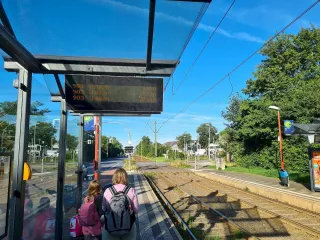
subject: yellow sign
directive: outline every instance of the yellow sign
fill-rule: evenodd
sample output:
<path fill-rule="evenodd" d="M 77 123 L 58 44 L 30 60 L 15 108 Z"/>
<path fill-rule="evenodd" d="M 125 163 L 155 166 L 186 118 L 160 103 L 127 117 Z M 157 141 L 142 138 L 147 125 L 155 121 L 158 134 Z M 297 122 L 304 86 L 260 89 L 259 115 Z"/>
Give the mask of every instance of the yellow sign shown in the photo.
<path fill-rule="evenodd" d="M 25 162 L 24 165 L 23 176 L 23 180 L 30 180 L 32 176 L 32 172 L 31 168 L 29 164 Z"/>

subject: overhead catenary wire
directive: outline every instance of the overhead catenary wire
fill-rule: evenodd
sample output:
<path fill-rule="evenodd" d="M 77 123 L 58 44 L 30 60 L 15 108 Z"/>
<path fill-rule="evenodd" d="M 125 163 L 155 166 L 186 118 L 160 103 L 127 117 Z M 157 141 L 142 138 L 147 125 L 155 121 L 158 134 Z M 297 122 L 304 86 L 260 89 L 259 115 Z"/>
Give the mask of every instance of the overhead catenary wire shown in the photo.
<path fill-rule="evenodd" d="M 231 98 L 231 97 L 233 94 L 234 89 L 233 86 L 230 76 L 231 75 L 228 75 L 229 83 L 230 83 L 231 91 L 228 97 L 229 101 Z M 216 103 L 210 106 L 209 108 L 212 108 L 216 106 L 221 103 L 222 103 L 221 101 L 220 103 Z"/>
<path fill-rule="evenodd" d="M 241 67 L 254 56 L 258 53 L 267 45 L 275 39 L 281 34 L 285 31 L 298 20 L 316 6 L 320 1 L 320 0 L 318 0 L 312 4 L 288 24 L 280 31 L 278 32 L 272 37 L 268 40 L 258 49 L 246 58 L 239 64 L 235 67 L 228 73 L 215 83 L 208 89 L 187 105 L 181 110 L 171 117 L 164 121 L 160 127 L 157 129 L 159 130 L 161 129 L 163 125 L 183 112 L 196 102 L 207 94 L 219 84 Z"/>
<path fill-rule="evenodd" d="M 180 59 L 187 46 L 191 39 L 196 29 L 202 18 L 202 17 L 207 9 L 208 5 L 207 3 L 203 3 L 199 12 L 190 31 L 186 41 L 178 58 L 179 59 Z M 176 69 L 176 67 L 167 82 L 164 88 L 164 91 L 166 91 L 168 85 L 173 77 L 174 73 Z"/>
<path fill-rule="evenodd" d="M 189 74 L 197 62 L 204 51 L 208 45 L 212 38 L 215 34 L 226 17 L 233 6 L 235 4 L 236 0 L 233 0 L 233 1 L 226 12 L 225 13 L 219 22 L 217 26 L 209 37 L 205 44 L 190 67 L 186 73 L 184 77 L 180 82 L 178 85 L 177 89 L 175 90 L 175 94 L 176 93 L 187 78 Z"/>

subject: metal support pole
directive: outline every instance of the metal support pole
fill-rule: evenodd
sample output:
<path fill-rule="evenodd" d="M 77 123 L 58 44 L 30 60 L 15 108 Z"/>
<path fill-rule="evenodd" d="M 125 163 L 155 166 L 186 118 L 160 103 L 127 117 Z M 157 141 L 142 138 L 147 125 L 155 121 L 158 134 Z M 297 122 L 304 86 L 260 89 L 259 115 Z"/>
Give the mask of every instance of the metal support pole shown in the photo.
<path fill-rule="evenodd" d="M 155 166 L 157 166 L 157 122 L 155 121 L 154 125 L 155 123 L 155 132 L 154 130 L 155 136 Z"/>
<path fill-rule="evenodd" d="M 36 129 L 37 123 L 35 124 L 34 135 L 34 140 L 33 149 L 34 151 L 33 150 L 34 158 L 34 163 L 36 160 Z"/>
<path fill-rule="evenodd" d="M 282 169 L 283 171 L 285 167 L 284 165 L 283 154 L 282 141 L 281 126 L 280 111 L 278 111 L 278 124 L 279 136 L 280 152 L 281 170 Z"/>
<path fill-rule="evenodd" d="M 149 13 L 149 20 L 148 33 L 147 50 L 146 69 L 147 71 L 151 70 L 152 51 L 153 43 L 154 28 L 155 12 L 156 4 L 156 0 L 150 0 Z"/>
<path fill-rule="evenodd" d="M 26 162 L 27 158 L 27 154 L 29 133 L 30 105 L 32 81 L 32 74 L 24 70 L 19 70 L 19 82 L 18 95 L 17 106 L 16 129 L 15 135 L 14 156 L 12 184 L 12 191 L 10 201 L 9 229 L 9 239 L 21 239 L 23 230 L 24 209 L 25 191 L 25 182 L 23 179 L 24 162 Z"/>
<path fill-rule="evenodd" d="M 78 166 L 78 170 L 75 172 L 78 174 L 77 181 L 77 206 L 76 206 L 78 210 L 81 206 L 82 202 L 82 193 L 83 175 L 83 149 L 84 127 L 84 116 L 82 115 L 80 115 L 79 132 L 79 149 Z"/>
<path fill-rule="evenodd" d="M 98 150 L 99 148 L 98 161 L 98 170 L 99 178 L 101 181 L 101 159 L 102 161 L 101 156 L 101 146 L 102 130 L 102 116 L 100 116 L 99 119 L 99 143 Z"/>
<path fill-rule="evenodd" d="M 186 147 L 185 144 L 186 146 L 185 140 L 186 136 L 184 136 L 184 155 L 186 155 Z M 186 156 L 184 156 L 185 158 L 186 160 Z"/>
<path fill-rule="evenodd" d="M 142 156 L 142 145 L 143 143 L 141 139 L 140 153 L 141 158 Z"/>
<path fill-rule="evenodd" d="M 208 158 L 209 156 L 209 162 L 210 160 L 210 139 L 211 141 L 210 136 L 210 128 L 211 128 L 209 124 L 209 137 L 208 150 L 208 156 L 209 154 Z"/>
<path fill-rule="evenodd" d="M 64 191 L 65 168 L 66 152 L 66 143 L 67 121 L 67 111 L 66 102 L 65 100 L 61 100 L 60 105 L 61 106 L 60 111 L 60 124 L 59 145 L 59 149 L 58 172 L 57 190 L 56 209 L 56 214 L 55 235 L 55 239 L 62 239 L 63 231 L 63 205 L 64 197 L 63 199 Z"/>
<path fill-rule="evenodd" d="M 94 135 L 95 139 L 94 154 L 94 160 L 98 169 L 94 170 L 94 176 L 95 180 L 99 180 L 99 148 L 99 118 L 98 116 L 94 116 L 95 128 Z"/>

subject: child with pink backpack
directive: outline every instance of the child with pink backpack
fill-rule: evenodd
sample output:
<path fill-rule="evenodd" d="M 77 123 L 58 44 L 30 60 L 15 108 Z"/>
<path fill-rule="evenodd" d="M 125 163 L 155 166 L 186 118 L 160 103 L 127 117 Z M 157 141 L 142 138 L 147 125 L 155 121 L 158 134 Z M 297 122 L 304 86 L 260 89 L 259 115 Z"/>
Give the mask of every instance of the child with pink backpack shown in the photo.
<path fill-rule="evenodd" d="M 103 214 L 102 209 L 102 196 L 101 194 L 102 190 L 99 181 L 93 180 L 90 184 L 88 190 L 87 196 L 85 197 L 84 202 L 81 207 L 79 211 L 78 218 L 80 225 L 82 226 L 82 230 L 85 240 L 101 240 L 102 238 L 101 233 L 102 235 L 102 226 L 100 218 Z"/>

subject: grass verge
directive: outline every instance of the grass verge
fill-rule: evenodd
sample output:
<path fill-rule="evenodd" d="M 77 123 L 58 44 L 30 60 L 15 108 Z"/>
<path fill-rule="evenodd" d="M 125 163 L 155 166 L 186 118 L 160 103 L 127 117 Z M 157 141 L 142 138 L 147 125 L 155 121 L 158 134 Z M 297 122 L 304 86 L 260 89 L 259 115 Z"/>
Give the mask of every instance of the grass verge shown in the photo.
<path fill-rule="evenodd" d="M 186 162 L 181 160 L 174 160 L 176 161 L 171 161 L 169 165 L 172 167 L 181 168 L 185 169 L 187 168 L 191 168 L 191 165 L 186 164 Z"/>
<path fill-rule="evenodd" d="M 226 166 L 225 172 L 226 171 L 244 173 L 246 173 L 264 176 L 267 177 L 275 178 L 279 178 L 279 170 L 275 169 L 266 169 L 257 167 L 251 168 L 247 168 L 236 166 Z M 310 182 L 310 177 L 309 173 L 293 172 L 288 171 L 289 173 L 290 180 L 293 181 L 304 184 L 306 184 Z M 215 169 L 217 168 L 214 166 L 208 166 L 208 168 Z"/>
<path fill-rule="evenodd" d="M 135 171 L 139 169 L 139 168 L 135 161 L 133 160 L 130 161 L 130 163 L 129 163 L 129 159 L 125 159 L 127 160 L 124 160 L 124 163 L 123 168 L 127 171 L 131 170 L 132 172 L 132 170 Z"/>

